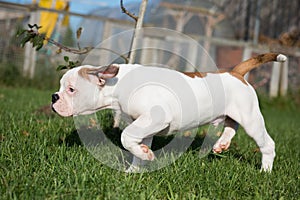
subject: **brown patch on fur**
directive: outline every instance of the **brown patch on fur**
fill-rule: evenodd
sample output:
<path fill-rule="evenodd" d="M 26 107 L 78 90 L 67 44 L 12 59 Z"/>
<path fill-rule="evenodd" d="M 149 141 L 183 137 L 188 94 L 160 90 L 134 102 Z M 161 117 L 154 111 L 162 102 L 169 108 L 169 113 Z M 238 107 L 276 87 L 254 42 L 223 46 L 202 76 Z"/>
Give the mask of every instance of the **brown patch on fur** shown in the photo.
<path fill-rule="evenodd" d="M 249 59 L 243 62 L 242 62 L 235 67 L 234 68 L 230 73 L 234 75 L 235 76 L 239 75 L 238 74 L 243 77 L 246 73 L 257 67 L 262 64 L 272 61 L 276 61 L 279 54 L 275 53 L 265 53 L 267 54 L 262 54 L 255 57 Z"/>
<path fill-rule="evenodd" d="M 225 69 L 221 70 L 217 71 L 219 72 L 207 72 L 209 73 L 203 72 L 181 72 L 184 74 L 192 78 L 193 78 L 197 77 L 202 78 L 206 77 L 208 73 L 218 74 L 225 73 L 227 72 L 241 81 L 245 84 L 248 85 L 248 84 L 242 75 L 238 74 L 239 73 L 233 72 L 231 70 L 231 72 Z"/>
<path fill-rule="evenodd" d="M 208 73 L 209 75 L 209 73 L 212 74 L 219 74 L 229 72 L 231 72 L 227 69 L 219 69 L 218 71 L 212 72 L 180 72 L 184 74 L 185 74 L 185 75 L 190 77 L 193 78 L 197 77 L 202 78 L 206 77 Z"/>
<path fill-rule="evenodd" d="M 238 73 L 231 71 L 231 72 L 225 69 L 221 70 L 217 71 L 219 72 L 207 72 L 209 73 L 203 72 L 181 72 L 184 74 L 189 77 L 193 78 L 197 77 L 202 78 L 206 77 L 208 73 L 218 74 L 225 73 L 227 72 L 241 81 L 245 84 L 248 85 L 248 84 L 244 78 L 243 76 Z"/>
<path fill-rule="evenodd" d="M 94 72 L 96 71 L 90 68 L 81 68 L 78 72 L 79 76 L 80 76 L 88 80 L 90 80 L 89 76 L 87 75 L 91 74 L 91 71 L 95 71 Z"/>
<path fill-rule="evenodd" d="M 90 75 L 94 75 L 99 78 L 104 78 L 104 79 L 108 78 L 112 78 L 113 77 L 118 73 L 119 69 L 119 67 L 117 65 L 113 64 L 112 65 L 106 66 L 104 66 L 100 68 L 85 68 L 87 67 L 81 68 L 78 72 L 78 74 L 82 77 L 88 80 L 90 80 L 89 74 Z M 98 76 L 101 75 L 101 77 Z"/>
<path fill-rule="evenodd" d="M 203 72 L 205 73 L 201 72 L 182 72 L 183 74 L 192 78 L 193 78 L 197 77 L 202 78 L 207 76 L 207 73 Z"/>

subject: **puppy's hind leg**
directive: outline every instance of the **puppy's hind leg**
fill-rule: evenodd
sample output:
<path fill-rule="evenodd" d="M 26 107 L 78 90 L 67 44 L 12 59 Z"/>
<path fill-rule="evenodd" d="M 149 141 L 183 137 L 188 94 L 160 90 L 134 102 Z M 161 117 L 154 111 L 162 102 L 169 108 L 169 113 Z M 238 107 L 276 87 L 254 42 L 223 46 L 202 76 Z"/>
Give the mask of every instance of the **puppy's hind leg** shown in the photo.
<path fill-rule="evenodd" d="M 268 133 L 266 129 L 264 119 L 260 111 L 259 107 L 258 102 L 256 102 L 251 105 L 250 104 L 246 110 L 247 112 L 240 113 L 241 118 L 241 122 L 240 123 L 243 127 L 248 135 L 254 139 L 258 146 L 262 155 L 262 161 L 261 170 L 264 171 L 269 171 L 269 173 L 272 169 L 274 159 L 275 155 L 275 144 L 274 142 Z"/>
<path fill-rule="evenodd" d="M 225 120 L 224 129 L 224 130 L 221 136 L 218 140 L 213 147 L 213 152 L 216 153 L 220 153 L 223 151 L 228 149 L 230 145 L 231 141 L 235 134 L 238 128 L 238 123 L 229 117 L 227 116 Z"/>

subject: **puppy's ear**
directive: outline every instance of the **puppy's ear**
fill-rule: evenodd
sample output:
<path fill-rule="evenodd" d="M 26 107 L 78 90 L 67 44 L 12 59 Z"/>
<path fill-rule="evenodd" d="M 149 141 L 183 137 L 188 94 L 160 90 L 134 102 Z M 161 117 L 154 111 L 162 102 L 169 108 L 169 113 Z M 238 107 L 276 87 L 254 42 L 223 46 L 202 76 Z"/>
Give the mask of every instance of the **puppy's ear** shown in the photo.
<path fill-rule="evenodd" d="M 112 64 L 112 65 L 101 67 L 98 69 L 96 76 L 98 77 L 99 83 L 97 83 L 101 86 L 105 85 L 106 78 L 107 79 L 109 79 L 114 77 L 118 74 L 119 68 L 120 67 L 116 64 Z"/>
<path fill-rule="evenodd" d="M 79 71 L 79 75 L 93 82 L 95 82 L 100 86 L 104 86 L 107 78 L 108 79 L 115 77 L 118 73 L 119 69 L 119 65 L 115 64 L 112 64 L 108 66 L 103 66 L 95 68 L 83 68 L 80 70 Z"/>
<path fill-rule="evenodd" d="M 111 64 L 113 65 L 105 66 L 98 68 L 97 73 L 98 78 L 107 79 L 115 77 L 118 73 L 119 69 L 119 65 L 115 64 Z"/>

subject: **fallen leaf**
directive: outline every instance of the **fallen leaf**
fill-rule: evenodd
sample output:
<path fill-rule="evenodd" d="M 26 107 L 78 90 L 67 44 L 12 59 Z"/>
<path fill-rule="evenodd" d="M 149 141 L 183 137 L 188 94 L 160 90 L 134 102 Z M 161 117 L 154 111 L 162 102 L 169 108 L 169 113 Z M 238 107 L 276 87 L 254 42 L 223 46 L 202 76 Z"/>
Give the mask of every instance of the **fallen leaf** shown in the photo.
<path fill-rule="evenodd" d="M 90 118 L 89 121 L 90 124 L 89 128 L 93 128 L 97 126 L 97 122 L 94 118 Z"/>
<path fill-rule="evenodd" d="M 183 137 L 188 137 L 192 135 L 192 132 L 190 131 L 185 131 L 183 135 L 185 136 Z"/>
<path fill-rule="evenodd" d="M 27 137 L 30 135 L 29 132 L 25 131 L 23 131 L 22 134 Z"/>

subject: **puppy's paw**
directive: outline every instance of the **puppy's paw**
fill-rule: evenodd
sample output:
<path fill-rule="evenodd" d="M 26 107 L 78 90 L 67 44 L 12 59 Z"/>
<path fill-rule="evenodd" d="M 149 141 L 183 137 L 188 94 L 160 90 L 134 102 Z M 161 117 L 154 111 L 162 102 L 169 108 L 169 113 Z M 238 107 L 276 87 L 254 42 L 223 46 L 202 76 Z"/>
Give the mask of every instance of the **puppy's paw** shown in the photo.
<path fill-rule="evenodd" d="M 268 164 L 263 163 L 261 167 L 260 172 L 266 172 L 271 173 L 272 169 L 272 163 L 268 163 Z"/>
<path fill-rule="evenodd" d="M 227 150 L 229 148 L 231 141 L 221 140 L 219 139 L 213 147 L 213 152 L 216 153 L 221 153 L 223 151 Z"/>
<path fill-rule="evenodd" d="M 141 144 L 140 147 L 141 147 L 144 154 L 146 154 L 146 158 L 148 159 L 144 159 L 142 160 L 146 160 L 153 161 L 155 157 L 155 156 L 153 152 L 147 145 L 143 144 Z"/>
<path fill-rule="evenodd" d="M 140 160 L 144 160 L 153 161 L 154 160 L 155 156 L 153 152 L 148 146 L 144 144 L 139 144 L 141 145 L 136 145 L 130 149 L 131 153 L 138 158 L 142 159 Z"/>
<path fill-rule="evenodd" d="M 224 131 L 220 138 L 218 140 L 213 147 L 213 152 L 216 153 L 221 153 L 223 151 L 228 149 L 230 145 L 231 141 L 231 140 L 235 134 L 236 130 L 230 127 L 225 127 Z"/>

